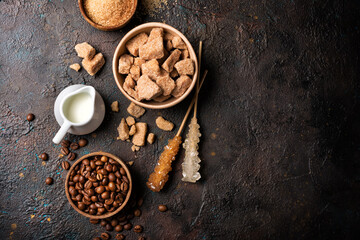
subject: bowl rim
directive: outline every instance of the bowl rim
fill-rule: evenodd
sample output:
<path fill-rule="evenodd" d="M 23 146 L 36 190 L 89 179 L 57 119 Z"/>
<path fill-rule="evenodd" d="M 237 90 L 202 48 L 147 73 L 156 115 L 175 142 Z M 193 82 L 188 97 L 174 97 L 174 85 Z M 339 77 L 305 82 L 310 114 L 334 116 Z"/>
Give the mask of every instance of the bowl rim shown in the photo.
<path fill-rule="evenodd" d="M 187 38 L 180 31 L 173 27 L 167 24 L 158 22 L 148 22 L 150 23 L 145 23 L 138 26 L 129 31 L 121 40 L 117 46 L 114 53 L 113 58 L 112 65 L 113 75 L 116 83 L 118 87 L 124 96 L 132 102 L 136 104 L 145 108 L 154 109 L 162 109 L 169 108 L 181 102 L 188 96 L 195 86 L 199 71 L 198 67 L 198 63 L 197 56 L 191 44 Z M 144 29 L 150 27 L 154 28 L 159 27 L 164 28 L 165 31 L 169 29 L 179 36 L 185 43 L 188 49 L 189 53 L 191 52 L 190 56 L 194 54 L 195 58 L 191 58 L 194 62 L 195 68 L 195 72 L 192 78 L 192 83 L 186 91 L 181 97 L 178 98 L 170 97 L 175 99 L 171 102 L 162 104 L 158 103 L 155 105 L 150 102 L 142 102 L 138 101 L 133 98 L 125 91 L 120 83 L 118 69 L 118 62 L 120 55 L 120 48 L 129 40 L 134 37 L 135 33 L 139 30 Z"/>
<path fill-rule="evenodd" d="M 127 25 L 133 17 L 136 11 L 138 4 L 138 0 L 134 0 L 134 4 L 135 6 L 129 18 L 123 23 L 117 26 L 113 26 L 109 27 L 110 26 L 104 26 L 96 23 L 87 16 L 84 6 L 84 0 L 78 0 L 78 3 L 81 14 L 86 21 L 92 26 L 97 29 L 104 31 L 112 31 L 120 29 Z"/>
<path fill-rule="evenodd" d="M 65 182 L 65 190 L 66 196 L 71 206 L 79 213 L 84 216 L 88 218 L 95 219 L 102 219 L 110 217 L 115 215 L 121 211 L 127 204 L 130 198 L 132 191 L 132 179 L 131 174 L 128 168 L 124 162 L 121 159 L 114 155 L 110 153 L 99 151 L 100 152 L 95 152 L 87 154 L 83 156 L 73 163 L 69 170 L 68 171 Z M 99 155 L 104 155 L 116 161 L 123 167 L 126 172 L 127 176 L 129 180 L 129 188 L 125 199 L 123 203 L 119 208 L 112 212 L 107 212 L 106 214 L 100 215 L 93 215 L 86 213 L 82 211 L 75 205 L 70 197 L 69 191 L 68 188 L 69 188 L 68 183 L 71 171 L 83 160 L 90 157 L 97 156 Z"/>

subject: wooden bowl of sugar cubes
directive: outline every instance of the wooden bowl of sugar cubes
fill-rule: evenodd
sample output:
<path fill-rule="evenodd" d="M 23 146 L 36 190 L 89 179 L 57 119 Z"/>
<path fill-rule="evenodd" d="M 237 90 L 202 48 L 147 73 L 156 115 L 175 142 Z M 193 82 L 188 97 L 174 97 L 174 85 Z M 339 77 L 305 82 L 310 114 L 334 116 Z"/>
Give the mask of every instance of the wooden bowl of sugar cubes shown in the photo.
<path fill-rule="evenodd" d="M 124 36 L 118 45 L 115 51 L 113 61 L 113 72 L 116 83 L 121 91 L 128 99 L 136 104 L 146 108 L 155 109 L 162 109 L 172 107 L 186 98 L 195 86 L 199 69 L 196 55 L 194 50 L 187 38 L 180 32 L 174 28 L 166 24 L 153 22 L 140 25 L 133 29 Z"/>

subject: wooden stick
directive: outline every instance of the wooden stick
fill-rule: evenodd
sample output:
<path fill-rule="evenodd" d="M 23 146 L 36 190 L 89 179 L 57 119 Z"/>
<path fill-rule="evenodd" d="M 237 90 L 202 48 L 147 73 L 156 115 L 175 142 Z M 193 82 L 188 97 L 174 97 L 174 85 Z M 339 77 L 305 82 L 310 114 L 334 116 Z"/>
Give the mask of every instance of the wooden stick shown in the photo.
<path fill-rule="evenodd" d="M 196 97 L 198 94 L 204 82 L 206 76 L 208 72 L 206 69 L 205 71 L 202 78 L 200 83 L 199 88 L 196 92 L 195 95 L 192 100 L 188 108 L 184 118 L 176 135 L 176 136 L 180 136 L 181 133 L 188 117 L 190 113 L 190 111 L 191 111 L 195 101 Z"/>
<path fill-rule="evenodd" d="M 196 86 L 196 90 L 198 93 L 199 86 L 200 76 L 201 68 L 202 52 L 202 41 L 200 41 L 199 46 L 199 54 L 198 63 L 199 61 L 198 69 L 199 73 L 197 79 Z M 197 114 L 198 98 L 198 94 L 196 94 L 195 104 L 194 109 L 194 116 L 195 118 Z"/>

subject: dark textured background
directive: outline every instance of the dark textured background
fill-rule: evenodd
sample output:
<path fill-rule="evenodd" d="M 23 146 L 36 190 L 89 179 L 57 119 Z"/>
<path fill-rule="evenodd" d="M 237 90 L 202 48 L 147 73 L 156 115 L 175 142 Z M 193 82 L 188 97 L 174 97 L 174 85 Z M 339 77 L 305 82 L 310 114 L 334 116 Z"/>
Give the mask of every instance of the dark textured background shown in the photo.
<path fill-rule="evenodd" d="M 184 0 L 140 1 L 135 18 L 124 29 L 114 32 L 103 32 L 92 28 L 81 16 L 75 0 L 0 0 L 0 215 L 0 239 L 90 239 L 103 231 L 102 227 L 92 225 L 72 209 L 66 199 L 63 187 L 65 174 L 59 166 L 59 147 L 52 144 L 51 139 L 59 128 L 53 115 L 53 103 L 58 93 L 67 86 L 80 83 L 92 85 L 102 94 L 107 106 L 107 114 L 100 128 L 87 137 L 91 143 L 77 152 L 81 155 L 100 150 L 110 152 L 127 161 L 134 161 L 132 172 L 137 182 L 136 187 L 144 198 L 143 215 L 135 221 L 145 226 L 144 237 L 152 239 L 359 239 L 360 210 L 359 67 L 359 27 L 360 5 L 358 1 L 313 0 L 264 0 L 260 1 Z M 167 141 L 174 133 L 163 132 L 156 128 L 155 117 L 161 115 L 179 125 L 190 99 L 168 110 L 150 110 L 141 118 L 159 138 L 154 145 L 148 145 L 135 154 L 130 149 L 132 144 L 116 141 L 116 127 L 126 112 L 129 101 L 122 96 L 113 79 L 111 68 L 112 54 L 123 35 L 135 26 L 150 21 L 161 21 L 176 27 L 186 35 L 197 50 L 199 39 L 204 41 L 203 67 L 210 70 L 199 100 L 199 119 L 203 136 L 200 144 L 202 180 L 196 184 L 186 184 L 181 181 L 181 163 L 184 155 L 182 151 L 174 165 L 174 170 L 164 192 L 153 193 L 146 189 L 145 183 Z M 106 66 L 93 78 L 83 70 L 79 73 L 69 69 L 69 65 L 80 60 L 73 49 L 75 44 L 86 40 L 106 57 Z M 120 113 L 112 113 L 108 107 L 114 99 L 120 102 Z M 159 203 L 168 205 L 169 211 L 162 214 L 155 209 Z M 51 155 L 49 161 L 43 164 L 38 155 L 44 151 Z M 55 185 L 47 186 L 43 182 L 48 175 L 54 177 Z M 36 114 L 36 119 L 30 123 L 25 120 L 28 112 Z M 132 231 L 126 239 L 138 239 Z M 75 141 L 79 137 L 67 136 Z"/>

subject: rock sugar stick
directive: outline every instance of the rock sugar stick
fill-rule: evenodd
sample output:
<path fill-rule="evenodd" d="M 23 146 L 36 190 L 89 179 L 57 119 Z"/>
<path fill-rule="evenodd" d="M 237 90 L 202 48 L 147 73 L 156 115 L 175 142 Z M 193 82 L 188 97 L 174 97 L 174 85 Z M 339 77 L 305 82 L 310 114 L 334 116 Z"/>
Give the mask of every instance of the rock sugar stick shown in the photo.
<path fill-rule="evenodd" d="M 200 141 L 201 134 L 200 131 L 200 126 L 197 119 L 197 108 L 198 98 L 199 84 L 200 74 L 199 74 L 196 85 L 196 90 L 194 111 L 194 115 L 189 126 L 189 130 L 185 140 L 183 144 L 183 148 L 185 149 L 185 155 L 184 160 L 182 164 L 182 173 L 183 177 L 181 181 L 194 183 L 202 177 L 199 172 L 201 159 L 200 161 L 198 150 L 198 144 Z M 200 41 L 199 48 L 199 72 L 201 67 L 202 47 L 202 41 Z"/>
<path fill-rule="evenodd" d="M 168 145 L 164 146 L 164 150 L 160 156 L 157 164 L 155 168 L 153 173 L 151 173 L 148 180 L 147 185 L 149 189 L 155 192 L 159 192 L 163 188 L 165 184 L 168 180 L 168 174 L 172 169 L 171 164 L 175 159 L 180 147 L 182 140 L 180 135 L 195 101 L 196 96 L 199 92 L 197 91 L 188 109 L 180 127 L 175 137 L 169 140 Z M 204 81 L 208 71 L 205 71 L 200 84 L 199 91 Z"/>

